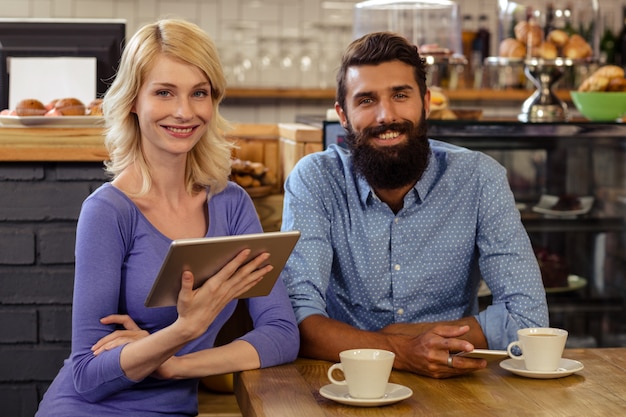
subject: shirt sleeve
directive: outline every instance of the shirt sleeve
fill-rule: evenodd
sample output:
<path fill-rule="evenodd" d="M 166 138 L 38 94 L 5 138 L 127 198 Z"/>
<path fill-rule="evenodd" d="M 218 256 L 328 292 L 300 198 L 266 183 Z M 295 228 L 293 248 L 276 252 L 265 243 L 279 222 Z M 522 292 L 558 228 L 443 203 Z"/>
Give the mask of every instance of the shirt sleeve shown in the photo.
<path fill-rule="evenodd" d="M 115 392 L 128 388 L 136 383 L 126 377 L 120 365 L 119 358 L 122 347 L 94 356 L 90 347 L 101 338 L 111 333 L 113 326 L 100 324 L 100 318 L 119 310 L 117 303 L 120 297 L 122 266 L 125 251 L 130 239 L 118 220 L 123 215 L 119 208 L 104 199 L 93 195 L 83 202 L 77 228 L 75 253 L 76 257 L 72 316 L 72 348 L 71 361 L 76 391 L 89 401 L 97 401 L 110 395 Z"/>
<path fill-rule="evenodd" d="M 503 168 L 492 159 L 484 155 L 480 165 L 485 179 L 482 184 L 480 197 L 478 225 L 476 241 L 479 252 L 479 263 L 481 275 L 492 292 L 493 299 L 492 304 L 476 316 L 486 337 L 490 349 L 505 349 L 511 341 L 517 340 L 517 330 L 526 327 L 544 327 L 548 325 L 548 310 L 540 271 L 527 233 L 524 228 Z"/>
<path fill-rule="evenodd" d="M 267 367 L 289 362 L 296 359 L 299 349 L 299 333 L 294 314 L 283 281 L 279 279 L 269 295 L 264 297 L 253 297 L 246 300 L 247 307 L 253 323 L 253 329 L 240 338 L 250 343 L 256 350 L 260 357 L 261 367 Z M 237 218 L 242 219 L 234 222 L 241 226 L 236 229 L 234 234 L 246 234 L 263 232 L 254 204 L 246 192 L 238 189 L 239 196 L 235 205 L 239 211 Z"/>
<path fill-rule="evenodd" d="M 283 282 L 279 278 L 270 294 L 264 297 L 254 297 L 246 300 L 248 309 L 253 322 L 253 329 L 240 338 L 250 343 L 258 352 L 262 368 L 290 362 L 296 359 L 299 351 L 299 333 L 294 313 L 292 308 Z"/>
<path fill-rule="evenodd" d="M 330 215 L 328 213 L 333 204 L 325 204 L 325 199 L 333 196 L 324 195 L 320 182 L 327 181 L 326 170 L 318 166 L 311 157 L 306 157 L 300 160 L 285 182 L 282 230 L 300 230 L 301 236 L 292 253 L 282 274 L 298 323 L 311 315 L 317 314 L 329 317 L 326 308 L 325 295 L 329 285 L 333 255 Z"/>

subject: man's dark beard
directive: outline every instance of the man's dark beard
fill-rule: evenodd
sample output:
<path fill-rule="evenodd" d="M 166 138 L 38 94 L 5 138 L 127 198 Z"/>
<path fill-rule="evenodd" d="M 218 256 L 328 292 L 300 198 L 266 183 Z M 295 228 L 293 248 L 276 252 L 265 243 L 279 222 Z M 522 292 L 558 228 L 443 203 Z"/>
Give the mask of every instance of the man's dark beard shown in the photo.
<path fill-rule="evenodd" d="M 417 127 L 410 121 L 366 128 L 360 133 L 354 132 L 350 124 L 347 125 L 346 142 L 352 152 L 353 162 L 356 172 L 364 177 L 372 187 L 383 189 L 395 189 L 415 183 L 421 178 L 429 163 L 430 148 L 427 136 L 427 125 L 424 114 Z M 409 141 L 393 146 L 385 147 L 371 146 L 370 139 L 386 131 L 394 131 L 407 135 Z"/>

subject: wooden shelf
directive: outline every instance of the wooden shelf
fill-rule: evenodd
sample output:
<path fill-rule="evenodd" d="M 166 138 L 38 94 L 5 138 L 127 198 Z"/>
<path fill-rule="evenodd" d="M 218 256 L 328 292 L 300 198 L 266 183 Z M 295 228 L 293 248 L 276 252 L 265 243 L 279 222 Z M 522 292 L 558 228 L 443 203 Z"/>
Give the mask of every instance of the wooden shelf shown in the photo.
<path fill-rule="evenodd" d="M 288 99 L 311 100 L 335 100 L 335 89 L 292 89 L 270 88 L 233 88 L 226 91 L 226 100 L 231 99 Z M 444 90 L 444 94 L 453 101 L 523 101 L 529 97 L 534 90 L 522 89 L 460 89 L 458 90 Z M 570 100 L 570 95 L 568 90 L 559 90 L 555 92 L 558 97 L 564 100 Z"/>
<path fill-rule="evenodd" d="M 270 88 L 231 88 L 226 91 L 225 99 L 273 99 L 293 99 L 316 100 L 335 100 L 335 89 L 292 89 Z"/>

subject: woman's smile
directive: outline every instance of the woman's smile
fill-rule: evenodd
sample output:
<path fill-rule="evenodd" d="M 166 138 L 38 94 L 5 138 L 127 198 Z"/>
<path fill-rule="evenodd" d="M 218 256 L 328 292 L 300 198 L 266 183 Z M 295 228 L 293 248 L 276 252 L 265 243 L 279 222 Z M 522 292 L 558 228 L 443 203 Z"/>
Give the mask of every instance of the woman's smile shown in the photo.
<path fill-rule="evenodd" d="M 194 66 L 166 55 L 156 57 L 156 62 L 149 71 L 136 99 L 134 110 L 137 115 L 143 136 L 144 147 L 175 154 L 182 154 L 190 151 L 208 128 L 208 124 L 212 119 L 214 109 L 211 98 L 211 86 L 206 76 L 201 70 Z"/>
<path fill-rule="evenodd" d="M 196 126 L 183 127 L 167 126 L 163 126 L 168 132 L 174 136 L 184 138 L 188 137 L 193 133 L 196 128 Z"/>

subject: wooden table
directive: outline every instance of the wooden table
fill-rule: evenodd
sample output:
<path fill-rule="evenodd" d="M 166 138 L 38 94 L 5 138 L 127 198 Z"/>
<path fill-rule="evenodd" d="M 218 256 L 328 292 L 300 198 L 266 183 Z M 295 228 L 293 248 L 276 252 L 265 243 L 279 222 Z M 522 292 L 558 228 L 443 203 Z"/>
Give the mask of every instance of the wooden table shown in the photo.
<path fill-rule="evenodd" d="M 319 395 L 319 388 L 329 383 L 326 374 L 330 362 L 300 359 L 291 364 L 239 373 L 235 381 L 235 394 L 244 417 L 355 416 L 478 416 L 482 417 L 495 416 L 616 416 L 626 415 L 626 348 L 607 348 L 603 349 L 568 349 L 563 357 L 583 362 L 584 369 L 575 374 L 559 379 L 533 379 L 517 376 L 501 368 L 498 361 L 492 361 L 486 369 L 464 376 L 441 380 L 418 376 L 407 372 L 393 371 L 389 381 L 409 387 L 413 390 L 413 396 L 398 403 L 380 407 L 357 407 L 340 404 Z"/>

